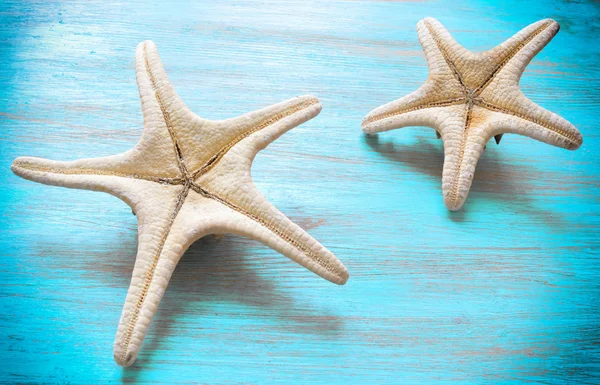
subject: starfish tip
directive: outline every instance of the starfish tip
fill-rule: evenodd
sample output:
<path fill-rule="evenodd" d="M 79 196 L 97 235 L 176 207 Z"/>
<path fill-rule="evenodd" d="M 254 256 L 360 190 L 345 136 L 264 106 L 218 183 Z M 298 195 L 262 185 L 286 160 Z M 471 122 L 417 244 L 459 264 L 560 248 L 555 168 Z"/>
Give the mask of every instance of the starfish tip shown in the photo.
<path fill-rule="evenodd" d="M 437 19 L 436 19 L 432 17 L 426 17 L 422 19 L 417 23 L 420 24 L 421 24 L 425 22 L 438 22 Z"/>
<path fill-rule="evenodd" d="M 547 18 L 542 20 L 541 19 L 540 23 L 549 23 L 554 24 L 558 27 L 560 27 L 560 24 L 556 21 L 555 20 L 550 18 Z"/>
<path fill-rule="evenodd" d="M 138 42 L 137 48 L 140 49 L 147 46 L 154 47 L 156 46 L 154 42 L 151 40 L 145 40 L 139 43 Z"/>
<path fill-rule="evenodd" d="M 380 120 L 382 120 L 377 118 L 377 113 L 375 112 L 379 109 L 376 109 L 365 116 L 362 121 L 361 125 L 362 131 L 366 134 L 375 134 L 380 131 L 375 128 L 379 125 L 377 124 Z"/>
<path fill-rule="evenodd" d="M 570 150 L 576 150 L 580 148 L 582 146 L 583 142 L 583 135 L 577 130 L 575 130 L 574 134 L 575 138 L 573 141 L 571 146 L 567 148 Z"/>
<path fill-rule="evenodd" d="M 446 206 L 450 211 L 455 212 L 459 211 L 462 207 L 462 204 L 455 204 L 454 206 L 446 204 Z"/>
<path fill-rule="evenodd" d="M 123 356 L 117 351 L 115 351 L 113 356 L 116 363 L 120 366 L 125 367 L 131 367 L 136 360 L 137 356 L 133 351 L 128 352 L 125 356 Z"/>
<path fill-rule="evenodd" d="M 25 167 L 27 164 L 36 163 L 31 161 L 36 159 L 37 158 L 25 157 L 19 157 L 15 159 L 11 165 L 11 171 L 16 175 L 27 179 L 31 179 L 32 178 L 27 178 L 28 171 L 26 167 Z"/>
<path fill-rule="evenodd" d="M 24 157 L 19 157 L 14 160 L 11 166 L 11 171 L 16 175 L 25 179 L 50 184 L 57 184 L 57 179 L 50 176 L 50 171 L 53 171 L 54 167 L 61 167 L 60 162 L 57 162 L 42 158 L 35 157 L 23 156 Z"/>
<path fill-rule="evenodd" d="M 449 194 L 444 196 L 444 203 L 447 208 L 451 211 L 459 211 L 462 207 L 463 206 L 466 199 L 459 196 L 455 197 L 453 197 Z"/>
<path fill-rule="evenodd" d="M 286 102 L 288 108 L 292 108 L 297 110 L 297 112 L 302 111 L 306 120 L 311 119 L 315 117 L 320 113 L 322 109 L 322 105 L 319 99 L 312 95 L 302 95 L 289 100 Z"/>
<path fill-rule="evenodd" d="M 321 111 L 322 109 L 322 105 L 319 99 L 316 97 L 312 95 L 305 95 L 298 98 L 301 99 L 303 103 L 307 103 L 312 105 L 311 106 L 314 112 L 314 116 L 318 115 Z"/>
<path fill-rule="evenodd" d="M 363 120 L 362 127 L 362 131 L 366 134 L 374 134 L 374 132 L 372 130 L 372 126 L 368 124 L 365 124 Z"/>
<path fill-rule="evenodd" d="M 338 280 L 333 283 L 335 283 L 339 285 L 345 285 L 349 278 L 349 274 L 347 269 L 344 267 L 343 266 L 343 270 L 339 272 L 338 279 Z"/>
<path fill-rule="evenodd" d="M 11 170 L 14 174 L 19 175 L 20 175 L 19 172 L 21 160 L 20 156 L 19 158 L 16 158 L 11 165 Z"/>
<path fill-rule="evenodd" d="M 550 32 L 550 37 L 549 41 L 551 39 L 559 32 L 560 28 L 560 24 L 556 21 L 550 18 L 546 18 L 546 19 L 539 20 L 538 22 L 532 24 L 531 27 L 539 27 L 545 25 L 547 25 L 546 26 L 545 30 L 549 32 Z"/>

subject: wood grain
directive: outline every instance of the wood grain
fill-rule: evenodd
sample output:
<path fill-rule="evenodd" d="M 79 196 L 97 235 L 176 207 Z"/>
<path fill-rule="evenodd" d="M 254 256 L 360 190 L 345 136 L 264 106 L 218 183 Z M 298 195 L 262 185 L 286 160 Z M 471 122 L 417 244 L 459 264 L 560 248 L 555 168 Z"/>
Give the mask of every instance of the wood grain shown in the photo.
<path fill-rule="evenodd" d="M 241 1 L 151 2 L 75 1 L 3 2 L 0 11 L 0 301 L 0 383 L 6 384 L 347 383 L 491 383 L 600 384 L 600 258 L 598 253 L 600 220 L 600 140 L 597 129 L 600 107 L 599 4 L 591 1 L 506 2 L 463 0 L 455 2 Z M 64 160 L 113 154 L 130 148 L 140 138 L 142 119 L 132 65 L 137 42 L 154 39 L 175 89 L 193 111 L 209 119 L 228 118 L 302 94 L 315 94 L 324 104 L 320 116 L 286 134 L 259 155 L 252 173 L 257 186 L 273 203 L 337 255 L 347 265 L 352 278 L 341 288 L 322 280 L 256 242 L 228 235 L 223 240 L 203 239 L 192 246 L 178 266 L 135 366 L 123 370 L 112 361 L 112 344 L 136 253 L 136 220 L 125 204 L 107 195 L 38 185 L 12 175 L 9 167 L 15 156 L 28 155 Z M 471 194 L 462 212 L 450 213 L 441 198 L 442 145 L 430 128 L 410 128 L 368 138 L 361 134 L 360 121 L 371 109 L 413 91 L 428 77 L 415 29 L 418 19 L 435 16 L 470 50 L 484 50 L 495 46 L 531 22 L 551 16 L 561 24 L 560 34 L 531 62 L 520 84 L 527 97 L 570 120 L 585 135 L 583 147 L 574 153 L 516 136 L 505 135 L 500 146 L 490 143 L 478 166 Z"/>

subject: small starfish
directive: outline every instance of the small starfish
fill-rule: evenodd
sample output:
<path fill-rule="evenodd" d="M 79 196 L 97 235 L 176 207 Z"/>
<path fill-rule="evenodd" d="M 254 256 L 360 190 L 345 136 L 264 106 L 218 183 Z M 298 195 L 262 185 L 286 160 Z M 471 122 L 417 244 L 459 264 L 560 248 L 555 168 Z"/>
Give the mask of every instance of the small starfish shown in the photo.
<path fill-rule="evenodd" d="M 430 69 L 429 77 L 422 87 L 407 96 L 379 107 L 368 114 L 363 120 L 362 128 L 365 133 L 370 134 L 408 126 L 430 126 L 444 142 L 445 159 L 443 168 L 442 187 L 445 205 L 453 211 L 461 208 L 468 194 L 473 178 L 476 165 L 488 141 L 494 137 L 498 145 L 504 133 L 520 134 L 556 146 L 574 150 L 581 146 L 583 139 L 579 131 L 565 119 L 540 107 L 523 95 L 519 88 L 519 80 L 525 68 L 532 59 L 558 32 L 559 24 L 549 18 L 530 25 L 502 44 L 488 51 L 477 53 L 469 51 L 457 43 L 443 25 L 433 18 L 425 18 L 417 24 L 418 35 Z"/>
<path fill-rule="evenodd" d="M 140 141 L 134 148 L 122 154 L 100 158 L 61 162 L 29 157 L 16 158 L 12 166 L 13 172 L 21 177 L 42 183 L 67 187 L 103 191 L 118 197 L 128 204 L 137 215 L 139 227 L 138 250 L 133 275 L 114 344 L 114 358 L 119 365 L 130 366 L 135 361 L 148 328 L 179 259 L 193 242 L 208 234 L 234 233 L 258 240 L 326 279 L 342 285 L 348 280 L 348 271 L 335 256 L 270 204 L 253 185 L 250 173 L 252 162 L 257 153 L 290 129 L 316 116 L 322 108 L 317 98 L 309 96 L 298 97 L 236 118 L 219 121 L 211 121 L 200 118 L 189 110 L 175 92 L 166 75 L 153 42 L 147 41 L 139 44 L 136 53 L 136 74 L 144 117 L 144 131 Z"/>

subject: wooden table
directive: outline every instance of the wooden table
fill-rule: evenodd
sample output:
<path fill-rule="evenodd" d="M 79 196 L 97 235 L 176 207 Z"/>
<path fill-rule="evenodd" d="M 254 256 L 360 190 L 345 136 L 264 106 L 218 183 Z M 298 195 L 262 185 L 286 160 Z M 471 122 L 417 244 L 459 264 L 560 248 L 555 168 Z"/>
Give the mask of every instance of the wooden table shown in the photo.
<path fill-rule="evenodd" d="M 304 383 L 321 384 L 489 383 L 600 384 L 599 150 L 600 6 L 594 2 L 457 1 L 451 2 L 259 1 L 152 3 L 133 1 L 5 2 L 0 9 L 0 140 L 0 383 L 47 384 Z M 148 38 L 156 42 L 168 73 L 182 99 L 199 115 L 212 119 L 231 117 L 299 95 L 311 93 L 321 98 L 324 108 L 319 117 L 287 133 L 258 156 L 252 173 L 257 186 L 277 206 L 335 253 L 348 267 L 352 278 L 341 288 L 315 276 L 255 241 L 227 235 L 220 243 L 209 237 L 194 244 L 179 264 L 135 366 L 124 370 L 112 358 L 112 344 L 136 254 L 136 219 L 127 206 L 109 195 L 40 185 L 15 177 L 8 168 L 15 156 L 28 155 L 64 160 L 109 155 L 129 149 L 140 137 L 142 120 L 133 67 L 135 44 Z M 414 29 L 419 18 L 435 16 L 470 50 L 490 49 L 532 22 L 550 16 L 561 23 L 561 33 L 531 62 L 522 79 L 522 91 L 536 102 L 570 120 L 584 134 L 584 146 L 574 153 L 518 136 L 505 136 L 500 146 L 490 143 L 478 166 L 471 193 L 463 210 L 453 214 L 444 207 L 441 194 L 442 143 L 429 128 L 408 128 L 369 138 L 360 133 L 361 118 L 371 109 L 412 91 L 426 79 L 428 70 Z"/>

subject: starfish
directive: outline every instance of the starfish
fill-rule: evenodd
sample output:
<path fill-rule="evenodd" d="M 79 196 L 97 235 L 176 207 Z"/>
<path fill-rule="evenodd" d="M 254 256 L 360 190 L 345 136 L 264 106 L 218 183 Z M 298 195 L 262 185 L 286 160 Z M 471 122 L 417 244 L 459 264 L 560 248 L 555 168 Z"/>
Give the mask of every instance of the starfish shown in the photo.
<path fill-rule="evenodd" d="M 201 118 L 189 110 L 175 92 L 167 77 L 153 42 L 146 41 L 139 44 L 136 51 L 136 75 L 144 118 L 144 130 L 141 139 L 133 149 L 118 155 L 66 162 L 19 156 L 12 164 L 12 171 L 21 177 L 46 184 L 82 189 L 103 191 L 118 197 L 130 206 L 138 218 L 138 249 L 132 278 L 114 344 L 114 358 L 119 365 L 130 366 L 135 361 L 148 328 L 179 259 L 192 243 L 205 235 L 231 233 L 258 240 L 322 277 L 337 284 L 344 284 L 348 278 L 348 271 L 335 256 L 268 202 L 253 184 L 250 173 L 252 162 L 257 153 L 290 129 L 316 116 L 321 110 L 320 102 L 313 96 L 299 97 L 238 117 L 220 121 L 212 121 Z"/>
<path fill-rule="evenodd" d="M 476 165 L 488 141 L 493 137 L 498 145 L 504 133 L 520 134 L 556 146 L 573 150 L 581 146 L 583 139 L 579 131 L 565 119 L 539 106 L 523 95 L 519 88 L 519 80 L 525 68 L 536 54 L 555 36 L 559 29 L 559 24 L 551 19 L 542 20 L 528 26 L 496 48 L 480 53 L 473 53 L 456 42 L 442 24 L 432 18 L 425 18 L 417 24 L 418 35 L 430 70 L 428 78 L 421 87 L 407 96 L 379 107 L 369 113 L 363 120 L 362 128 L 365 133 L 371 134 L 409 126 L 428 126 L 435 129 L 437 136 L 443 140 L 445 157 L 443 169 L 442 186 L 445 205 L 454 212 L 463 206 L 472 182 Z"/>

